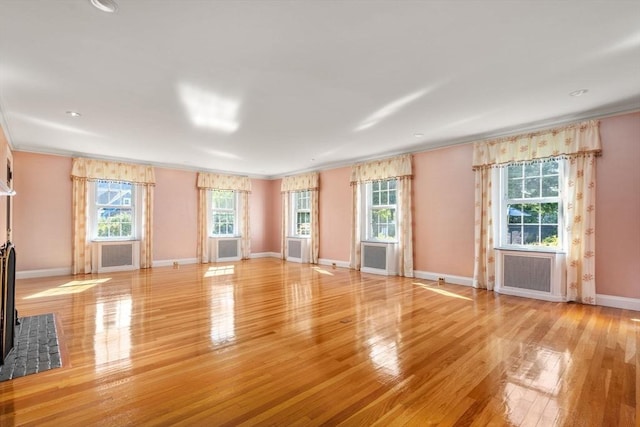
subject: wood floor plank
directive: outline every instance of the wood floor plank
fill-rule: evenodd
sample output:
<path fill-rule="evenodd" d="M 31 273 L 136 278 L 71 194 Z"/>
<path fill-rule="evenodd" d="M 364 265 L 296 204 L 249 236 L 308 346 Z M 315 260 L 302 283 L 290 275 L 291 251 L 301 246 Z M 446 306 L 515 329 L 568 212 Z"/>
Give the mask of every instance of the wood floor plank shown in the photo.
<path fill-rule="evenodd" d="M 15 299 L 20 316 L 55 313 L 63 361 L 62 368 L 0 383 L 0 425 L 74 426 L 217 425 L 379 425 L 384 426 L 407 425 L 635 426 L 639 423 L 640 371 L 640 313 L 625 310 L 538 301 L 424 280 L 363 274 L 346 269 L 290 263 L 269 258 L 222 264 L 187 265 L 108 274 L 18 279 Z"/>

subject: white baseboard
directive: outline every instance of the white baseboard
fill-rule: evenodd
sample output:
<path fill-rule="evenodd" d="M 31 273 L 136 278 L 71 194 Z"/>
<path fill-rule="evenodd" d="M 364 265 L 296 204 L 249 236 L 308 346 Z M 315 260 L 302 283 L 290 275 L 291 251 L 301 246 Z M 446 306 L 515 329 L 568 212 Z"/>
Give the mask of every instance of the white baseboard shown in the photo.
<path fill-rule="evenodd" d="M 332 266 L 335 264 L 336 267 L 346 268 L 350 268 L 350 265 L 348 261 L 341 261 L 335 260 L 318 258 L 318 264 L 321 265 Z"/>
<path fill-rule="evenodd" d="M 71 267 L 64 267 L 60 268 L 42 269 L 34 270 L 16 271 L 16 279 L 24 279 L 35 278 L 56 276 L 71 275 L 72 273 Z"/>
<path fill-rule="evenodd" d="M 640 312 L 640 299 L 608 295 L 596 294 L 596 301 L 597 305 L 622 309 L 638 311 Z"/>
<path fill-rule="evenodd" d="M 180 265 L 195 264 L 197 263 L 197 258 L 186 258 L 184 259 L 161 260 L 154 260 L 152 263 L 152 267 L 160 267 L 173 266 L 174 262 L 176 262 Z"/>
<path fill-rule="evenodd" d="M 259 258 L 281 258 L 281 254 L 277 252 L 263 252 L 259 253 L 251 253 L 250 255 L 250 259 Z"/>
<path fill-rule="evenodd" d="M 439 278 L 444 278 L 446 283 L 461 285 L 466 286 L 473 286 L 473 279 L 469 277 L 451 275 L 449 274 L 436 273 L 423 271 L 414 270 L 414 277 L 416 278 L 434 281 L 438 281 Z"/>

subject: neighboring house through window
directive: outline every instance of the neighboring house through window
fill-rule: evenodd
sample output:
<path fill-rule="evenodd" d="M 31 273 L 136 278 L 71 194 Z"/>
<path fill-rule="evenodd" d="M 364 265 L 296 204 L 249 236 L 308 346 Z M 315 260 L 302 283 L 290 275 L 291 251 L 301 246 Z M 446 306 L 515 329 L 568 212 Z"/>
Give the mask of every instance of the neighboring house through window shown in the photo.
<path fill-rule="evenodd" d="M 229 236 L 235 236 L 239 234 L 238 223 L 238 193 L 232 190 L 211 190 L 211 225 L 212 223 L 211 234 L 214 237 Z"/>
<path fill-rule="evenodd" d="M 364 240 L 379 241 L 397 241 L 397 179 L 380 180 L 367 183 L 364 187 L 366 194 L 366 207 L 364 210 L 366 213 L 366 224 Z"/>
<path fill-rule="evenodd" d="M 136 195 L 135 186 L 129 182 L 97 181 L 93 183 L 92 189 L 94 202 L 91 209 L 93 228 L 91 235 L 94 240 L 130 240 L 136 238 L 139 227 L 137 223 Z"/>
<path fill-rule="evenodd" d="M 291 222 L 292 226 L 292 235 L 296 237 L 309 237 L 311 234 L 311 192 L 308 190 L 304 190 L 300 191 L 291 192 L 292 220 Z"/>
<path fill-rule="evenodd" d="M 501 217 L 501 246 L 525 246 L 531 248 L 542 246 L 561 249 L 563 244 L 563 216 L 562 189 L 564 181 L 563 176 L 563 160 L 552 159 L 543 161 L 512 164 L 505 167 L 501 170 L 502 194 Z"/>

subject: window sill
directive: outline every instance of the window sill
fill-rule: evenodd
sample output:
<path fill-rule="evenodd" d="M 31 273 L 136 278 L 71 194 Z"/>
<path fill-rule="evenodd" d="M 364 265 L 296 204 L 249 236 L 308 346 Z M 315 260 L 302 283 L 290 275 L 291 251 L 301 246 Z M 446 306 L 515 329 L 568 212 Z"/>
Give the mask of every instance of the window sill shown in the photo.
<path fill-rule="evenodd" d="M 299 236 L 291 235 L 293 236 L 288 236 L 285 238 L 298 239 L 309 239 L 312 237 L 310 236 Z"/>
<path fill-rule="evenodd" d="M 524 252 L 533 252 L 548 253 L 565 254 L 564 250 L 559 248 L 555 248 L 539 246 L 532 247 L 520 246 L 501 246 L 493 248 L 496 250 Z"/>
<path fill-rule="evenodd" d="M 398 244 L 398 241 L 394 241 L 378 240 L 374 240 L 369 239 L 365 240 L 361 240 L 361 243 L 367 243 L 386 244 Z"/>
<path fill-rule="evenodd" d="M 140 239 L 132 237 L 130 238 L 95 238 L 91 240 L 92 243 L 107 242 L 126 242 L 139 241 Z"/>

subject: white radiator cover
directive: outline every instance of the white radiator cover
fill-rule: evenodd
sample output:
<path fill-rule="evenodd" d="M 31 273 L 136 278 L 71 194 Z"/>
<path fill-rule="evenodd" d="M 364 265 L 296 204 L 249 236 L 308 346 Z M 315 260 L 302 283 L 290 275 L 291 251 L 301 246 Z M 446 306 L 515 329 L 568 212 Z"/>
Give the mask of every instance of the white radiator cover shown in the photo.
<path fill-rule="evenodd" d="M 566 301 L 566 272 L 564 260 L 564 253 L 556 252 L 542 252 L 526 250 L 496 249 L 496 276 L 495 291 L 499 293 L 558 302 Z"/>
<path fill-rule="evenodd" d="M 237 261 L 241 260 L 241 237 L 221 237 L 219 238 L 210 238 L 209 241 L 210 245 L 209 249 L 210 259 L 211 262 L 218 262 Z"/>
<path fill-rule="evenodd" d="M 397 275 L 396 243 L 376 242 L 361 242 L 361 272 L 385 275 Z"/>
<path fill-rule="evenodd" d="M 309 248 L 309 239 L 307 238 L 287 237 L 286 256 L 286 260 L 289 261 L 301 263 L 309 263 L 310 261 L 309 257 L 310 253 Z"/>
<path fill-rule="evenodd" d="M 140 241 L 110 241 L 100 242 L 93 242 L 93 254 L 92 258 L 93 262 L 93 272 L 99 272 L 97 273 L 133 270 L 139 269 Z"/>

